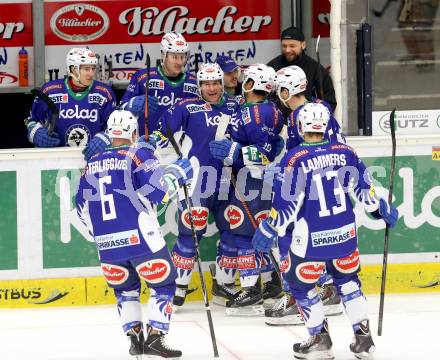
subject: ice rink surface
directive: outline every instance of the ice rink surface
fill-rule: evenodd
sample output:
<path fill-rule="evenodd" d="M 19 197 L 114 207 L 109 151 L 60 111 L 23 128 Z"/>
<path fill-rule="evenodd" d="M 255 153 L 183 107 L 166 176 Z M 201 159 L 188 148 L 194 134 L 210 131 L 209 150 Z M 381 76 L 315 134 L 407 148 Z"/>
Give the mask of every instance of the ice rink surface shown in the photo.
<path fill-rule="evenodd" d="M 107 306 L 50 308 L 44 309 L 0 309 L 0 360 L 128 360 L 133 359 L 128 353 L 128 342 L 122 332 L 116 310 L 116 306 Z M 376 346 L 375 360 L 415 360 L 440 359 L 440 293 L 428 293 L 424 294 L 386 295 L 383 337 L 376 336 L 379 296 L 368 296 L 371 323 Z M 225 316 L 223 309 L 212 304 L 214 322 L 221 360 L 273 360 L 293 359 L 292 344 L 306 339 L 308 335 L 305 326 L 271 327 L 264 324 L 263 317 L 243 318 Z M 202 302 L 189 302 L 181 311 L 174 315 L 170 333 L 168 337 L 168 344 L 183 351 L 183 360 L 205 360 L 213 358 L 212 348 L 204 305 Z M 354 359 L 348 348 L 352 338 L 352 331 L 346 315 L 329 318 L 330 333 L 333 341 L 333 351 L 337 360 Z"/>

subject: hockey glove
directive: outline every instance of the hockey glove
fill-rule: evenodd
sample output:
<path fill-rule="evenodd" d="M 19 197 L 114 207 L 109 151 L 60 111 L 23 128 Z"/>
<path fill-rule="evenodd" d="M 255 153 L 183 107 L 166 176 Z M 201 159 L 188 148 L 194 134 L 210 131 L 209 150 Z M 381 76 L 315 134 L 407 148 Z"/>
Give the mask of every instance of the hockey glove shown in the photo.
<path fill-rule="evenodd" d="M 44 127 L 41 123 L 35 121 L 31 121 L 27 124 L 28 134 L 28 140 L 32 143 L 37 147 L 45 148 L 56 147 L 60 145 L 61 141 L 59 138 L 57 133 L 52 133 L 52 135 L 48 135 L 48 129 Z"/>
<path fill-rule="evenodd" d="M 235 160 L 237 159 L 241 149 L 241 145 L 236 142 L 233 142 L 227 139 L 223 139 L 218 141 L 212 141 L 209 143 L 209 147 L 211 154 L 215 159 L 222 160 L 226 166 L 232 165 Z"/>
<path fill-rule="evenodd" d="M 395 226 L 398 220 L 399 214 L 397 208 L 390 204 L 384 199 L 381 198 L 379 202 L 379 213 L 380 215 L 384 220 L 391 228 Z"/>
<path fill-rule="evenodd" d="M 140 95 L 132 98 L 127 102 L 123 104 L 122 108 L 133 113 L 135 115 L 139 117 L 143 116 L 145 111 L 145 95 Z M 148 117 L 154 116 L 157 111 L 158 107 L 158 98 L 148 95 Z"/>
<path fill-rule="evenodd" d="M 100 132 L 95 135 L 85 147 L 83 151 L 82 152 L 86 161 L 89 161 L 91 157 L 95 155 L 104 151 L 106 147 L 111 145 L 111 139 L 108 135 L 103 132 Z"/>
<path fill-rule="evenodd" d="M 189 160 L 185 158 L 179 159 L 165 168 L 165 174 L 168 174 L 174 177 L 178 183 L 180 187 L 188 183 L 192 180 L 193 176 L 193 170 L 191 164 Z"/>
<path fill-rule="evenodd" d="M 252 239 L 252 244 L 255 250 L 261 252 L 268 253 L 274 246 L 278 235 L 276 230 L 272 226 L 268 224 L 267 219 L 264 219 L 260 224 L 255 233 Z"/>
<path fill-rule="evenodd" d="M 282 136 L 278 135 L 277 144 L 276 142 L 275 149 L 275 157 L 279 156 L 281 153 L 285 148 L 285 142 Z"/>
<path fill-rule="evenodd" d="M 145 135 L 143 135 L 138 139 L 137 144 L 141 147 L 145 148 L 153 153 L 156 149 L 156 140 L 150 136 L 149 135 L 148 140 Z"/>
<path fill-rule="evenodd" d="M 154 145 L 157 149 L 157 147 L 164 148 L 168 146 L 169 142 L 168 138 L 162 134 L 159 130 L 155 130 L 150 134 L 148 138 L 148 142 L 153 143 L 154 143 Z"/>

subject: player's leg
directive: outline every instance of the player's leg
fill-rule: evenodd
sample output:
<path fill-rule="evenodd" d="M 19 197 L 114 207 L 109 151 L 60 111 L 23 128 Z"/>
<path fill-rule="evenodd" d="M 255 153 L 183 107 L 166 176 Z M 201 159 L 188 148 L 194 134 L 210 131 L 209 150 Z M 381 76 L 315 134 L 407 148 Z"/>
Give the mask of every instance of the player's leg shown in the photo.
<path fill-rule="evenodd" d="M 117 307 L 122 327 L 124 332 L 129 338 L 131 343 L 129 351 L 130 355 L 141 357 L 143 352 L 144 337 L 142 321 L 142 315 L 140 301 L 140 282 L 136 270 L 132 267 L 128 261 L 124 262 L 110 263 L 102 263 L 101 267 L 109 287 L 113 289 L 117 302 Z"/>
<path fill-rule="evenodd" d="M 326 316 L 332 316 L 341 315 L 343 312 L 342 300 L 338 293 L 336 286 L 334 284 L 332 276 L 325 270 L 319 279 L 317 283 L 318 288 L 324 307 L 324 311 Z"/>
<path fill-rule="evenodd" d="M 212 285 L 213 303 L 218 305 L 225 306 L 227 301 L 234 300 L 240 290 L 235 285 L 235 278 L 237 270 L 237 248 L 234 242 L 234 236 L 230 233 L 228 209 L 229 207 L 228 201 L 217 196 L 217 200 L 212 203 L 212 210 L 217 228 L 220 234 L 220 238 L 217 244 L 216 263 L 210 265 L 210 270 L 212 277 Z"/>
<path fill-rule="evenodd" d="M 350 350 L 359 358 L 369 358 L 371 354 L 375 351 L 375 347 L 369 326 L 369 321 L 367 303 L 366 299 L 361 289 L 361 283 L 357 275 L 360 270 L 359 251 L 357 250 L 350 255 L 344 258 L 334 260 L 327 262 L 327 271 L 333 275 L 335 285 L 341 297 L 348 317 L 352 325 L 354 333 L 354 338 L 353 342 L 350 346 Z"/>
<path fill-rule="evenodd" d="M 292 252 L 289 252 L 291 263 L 290 269 L 287 271 L 286 276 L 291 291 L 296 300 L 299 309 L 304 319 L 305 324 L 310 336 L 308 340 L 301 343 L 295 343 L 293 349 L 295 358 L 302 359 L 333 359 L 332 344 L 328 328 L 328 324 L 324 316 L 324 310 L 322 302 L 315 285 L 323 271 L 325 263 L 295 256 Z"/>
<path fill-rule="evenodd" d="M 187 295 L 192 292 L 188 288 L 194 268 L 196 251 L 196 244 L 192 235 L 189 217 L 189 214 L 184 201 L 182 201 L 179 207 L 178 214 L 178 235 L 176 243 L 173 248 L 172 253 L 172 259 L 177 271 L 176 287 L 176 292 L 174 297 L 173 304 L 178 307 L 182 306 L 184 303 Z M 195 224 L 197 237 L 200 239 L 205 232 L 208 222 L 209 210 L 205 205 L 206 199 L 200 199 L 201 201 L 193 207 L 192 215 Z"/>
<path fill-rule="evenodd" d="M 150 255 L 142 256 L 131 261 L 141 279 L 145 281 L 150 289 L 150 295 L 148 303 L 147 337 L 143 349 L 143 354 L 164 358 L 179 358 L 182 354 L 181 350 L 176 350 L 167 345 L 165 341 L 166 334 L 168 334 L 172 312 L 172 303 L 176 288 L 175 281 L 177 274 L 169 253 L 168 249 L 165 247 L 160 250 Z"/>

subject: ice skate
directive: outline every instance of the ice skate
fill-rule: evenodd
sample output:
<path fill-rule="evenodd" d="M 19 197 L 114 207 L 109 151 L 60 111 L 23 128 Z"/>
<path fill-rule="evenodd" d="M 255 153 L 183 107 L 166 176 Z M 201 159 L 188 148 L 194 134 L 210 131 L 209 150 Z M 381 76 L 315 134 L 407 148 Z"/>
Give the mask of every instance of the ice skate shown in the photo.
<path fill-rule="evenodd" d="M 301 343 L 295 343 L 293 346 L 294 358 L 299 359 L 315 360 L 334 359 L 334 356 L 332 352 L 332 341 L 329 334 L 328 329 L 328 325 L 327 320 L 324 320 L 323 326 L 320 333 L 310 337 L 309 339 Z"/>
<path fill-rule="evenodd" d="M 372 359 L 372 355 L 375 350 L 375 346 L 373 341 L 369 327 L 369 320 L 365 320 L 360 324 L 360 328 L 356 332 L 354 338 L 354 342 L 350 344 L 350 350 L 352 351 L 356 358 L 361 359 Z"/>
<path fill-rule="evenodd" d="M 319 290 L 321 299 L 323 303 L 325 316 L 335 316 L 343 314 L 343 307 L 341 298 L 338 293 L 335 285 L 331 284 L 324 284 Z"/>
<path fill-rule="evenodd" d="M 148 326 L 148 332 L 147 339 L 144 344 L 144 358 L 149 359 L 180 359 L 182 355 L 182 351 L 173 349 L 168 346 L 165 341 L 165 334 L 161 333 L 155 334 L 152 333 L 152 328 Z"/>
<path fill-rule="evenodd" d="M 215 278 L 215 264 L 212 264 L 209 266 L 212 277 L 212 296 L 213 294 L 212 302 L 217 305 L 226 306 L 227 301 L 235 300 L 239 293 L 240 293 L 240 289 L 236 287 L 234 283 L 228 284 L 219 285 Z"/>
<path fill-rule="evenodd" d="M 186 296 L 190 294 L 196 290 L 197 289 L 188 289 L 188 285 L 177 285 L 175 294 L 173 298 L 173 312 L 177 312 L 179 308 L 183 306 L 186 299 Z"/>
<path fill-rule="evenodd" d="M 276 272 L 272 272 L 272 278 L 269 282 L 263 283 L 263 288 L 262 288 L 264 303 L 265 303 L 265 307 L 269 308 L 270 307 L 277 302 L 277 300 L 283 297 L 283 291 L 280 278 Z"/>
<path fill-rule="evenodd" d="M 129 338 L 130 342 L 129 354 L 133 356 L 138 360 L 141 360 L 142 358 L 144 342 L 145 340 L 143 331 L 141 325 L 137 325 L 132 328 L 126 333 Z"/>
<path fill-rule="evenodd" d="M 298 309 L 295 299 L 290 294 L 286 293 L 283 297 L 276 302 L 271 308 L 265 310 L 265 323 L 272 326 L 293 325 L 304 325 L 303 319 Z"/>
<path fill-rule="evenodd" d="M 233 316 L 260 316 L 264 314 L 263 299 L 262 291 L 255 286 L 251 286 L 242 289 L 238 295 L 234 300 L 227 301 L 226 306 L 226 315 Z"/>

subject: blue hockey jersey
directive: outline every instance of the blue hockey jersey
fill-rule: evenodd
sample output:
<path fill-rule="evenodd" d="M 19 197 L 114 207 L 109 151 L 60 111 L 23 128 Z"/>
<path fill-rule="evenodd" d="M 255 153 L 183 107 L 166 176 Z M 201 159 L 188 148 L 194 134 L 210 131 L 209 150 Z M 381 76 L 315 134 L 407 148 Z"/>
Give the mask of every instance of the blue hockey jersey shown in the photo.
<path fill-rule="evenodd" d="M 235 120 L 231 125 L 230 130 L 232 140 L 237 142 L 244 147 L 254 144 L 263 158 L 261 162 L 265 164 L 274 160 L 276 153 L 276 145 L 278 138 L 283 126 L 283 118 L 281 113 L 271 101 L 266 101 L 259 103 L 245 103 L 241 104 Z M 232 167 L 237 171 L 244 166 L 243 158 L 239 157 Z"/>
<path fill-rule="evenodd" d="M 158 98 L 158 109 L 154 116 L 148 118 L 149 131 L 151 132 L 157 129 L 160 117 L 164 112 L 181 99 L 198 96 L 198 90 L 195 76 L 186 71 L 180 80 L 176 82 L 168 79 L 163 72 L 161 66 L 155 68 L 151 68 L 149 74 L 149 95 Z M 133 97 L 145 94 L 145 87 L 147 76 L 147 69 L 141 69 L 134 74 L 121 100 L 121 105 Z M 139 125 L 140 135 L 144 135 L 144 116 L 139 116 Z"/>
<path fill-rule="evenodd" d="M 159 162 L 152 153 L 144 148 L 122 146 L 108 148 L 103 152 L 92 157 L 83 172 L 76 197 L 76 206 L 79 217 L 88 228 L 95 240 L 101 261 L 117 261 L 150 254 L 159 250 L 165 245 L 155 213 L 152 208 L 152 204 L 159 204 L 168 201 L 167 187 L 162 178 L 162 172 Z"/>
<path fill-rule="evenodd" d="M 45 83 L 41 89 L 42 92 L 49 96 L 59 109 L 59 116 L 54 131 L 58 134 L 61 141 L 60 146 L 85 146 L 94 135 L 101 131 L 105 130 L 108 117 L 116 107 L 116 98 L 112 89 L 108 86 L 98 81 L 94 81 L 85 91 L 76 93 L 71 90 L 66 80 L 59 79 Z M 44 124 L 51 117 L 51 113 L 47 105 L 40 98 L 35 98 L 31 111 L 31 118 Z"/>
<path fill-rule="evenodd" d="M 210 141 L 215 140 L 217 131 L 222 115 L 232 117 L 238 109 L 238 104 L 236 100 L 225 94 L 219 104 L 211 104 L 200 98 L 192 98 L 181 100 L 163 114 L 160 122 L 159 129 L 160 133 L 167 137 L 167 125 L 172 134 L 183 130 L 184 136 L 182 146 L 182 150 L 183 156 L 189 159 L 195 158 L 194 168 L 210 167 L 211 170 L 215 170 L 217 177 L 216 186 L 209 189 L 211 191 L 216 191 L 223 166 L 222 161 L 213 158 L 209 150 L 209 145 Z M 201 184 L 203 192 L 206 185 L 206 179 L 204 179 Z"/>
<path fill-rule="evenodd" d="M 287 151 L 297 146 L 304 141 L 303 137 L 299 132 L 299 128 L 297 118 L 299 112 L 302 108 L 307 102 L 296 109 L 289 115 L 287 133 L 288 133 L 287 142 Z M 332 114 L 331 116 L 325 132 L 324 138 L 332 142 L 340 142 L 345 143 L 345 136 L 342 132 L 341 128 L 337 120 L 336 120 Z M 312 98 L 310 102 L 316 103 L 320 103 L 326 106 L 330 113 L 331 115 L 333 110 L 329 104 L 319 99 Z"/>
<path fill-rule="evenodd" d="M 352 148 L 342 143 L 331 143 L 326 140 L 320 143 L 304 143 L 288 152 L 282 159 L 280 163 L 281 171 L 275 178 L 273 191 L 274 195 L 270 217 L 270 223 L 278 229 L 280 237 L 284 235 L 289 224 L 294 224 L 291 249 L 297 256 L 315 259 L 333 259 L 350 255 L 357 247 L 357 228 L 350 194 L 354 195 L 365 207 L 368 212 L 372 212 L 378 209 L 378 199 L 375 194 L 371 178 L 364 164 L 358 157 Z"/>

